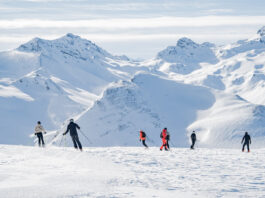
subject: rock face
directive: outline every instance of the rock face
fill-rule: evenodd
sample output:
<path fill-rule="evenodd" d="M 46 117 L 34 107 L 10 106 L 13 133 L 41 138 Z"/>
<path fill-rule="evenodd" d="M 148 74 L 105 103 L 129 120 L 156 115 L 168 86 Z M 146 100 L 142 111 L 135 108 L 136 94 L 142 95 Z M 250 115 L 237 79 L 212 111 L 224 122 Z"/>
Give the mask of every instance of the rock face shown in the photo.
<path fill-rule="evenodd" d="M 142 61 L 135 61 L 125 56 L 116 56 L 111 54 L 90 41 L 75 35 L 69 34 L 54 40 L 47 40 L 36 38 L 22 45 L 14 50 L 0 53 L 0 116 L 5 119 L 0 126 L 5 133 L 1 133 L 0 143 L 9 144 L 32 144 L 32 140 L 27 137 L 33 132 L 36 121 L 41 120 L 48 133 L 45 137 L 47 143 L 58 144 L 70 118 L 74 118 L 80 125 L 84 133 L 92 140 L 91 144 L 82 139 L 86 146 L 138 146 L 138 131 L 142 128 L 148 135 L 148 140 L 154 145 L 160 145 L 159 135 L 162 128 L 167 127 L 171 133 L 171 138 L 175 146 L 188 147 L 190 132 L 195 129 L 201 146 L 210 147 L 237 147 L 246 129 L 252 136 L 256 147 L 264 147 L 264 141 L 265 69 L 264 65 L 265 59 L 264 26 L 257 33 L 255 37 L 225 46 L 219 47 L 207 42 L 199 44 L 187 38 L 180 38 L 175 46 L 170 46 L 160 52 L 154 59 Z"/>

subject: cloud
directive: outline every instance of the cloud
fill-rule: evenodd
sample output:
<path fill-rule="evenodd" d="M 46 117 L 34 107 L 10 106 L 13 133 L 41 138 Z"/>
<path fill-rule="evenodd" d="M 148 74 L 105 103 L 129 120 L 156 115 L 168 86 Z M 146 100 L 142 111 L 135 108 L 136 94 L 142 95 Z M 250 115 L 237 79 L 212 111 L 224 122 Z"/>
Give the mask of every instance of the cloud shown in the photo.
<path fill-rule="evenodd" d="M 152 28 L 175 27 L 206 27 L 223 26 L 246 25 L 260 25 L 264 24 L 265 16 L 204 16 L 202 17 L 166 17 L 144 18 L 120 18 L 104 19 L 82 20 L 44 20 L 26 19 L 4 20 L 0 20 L 0 29 L 8 29 L 31 28 L 87 28 L 110 29 L 119 29 L 142 28 Z"/>

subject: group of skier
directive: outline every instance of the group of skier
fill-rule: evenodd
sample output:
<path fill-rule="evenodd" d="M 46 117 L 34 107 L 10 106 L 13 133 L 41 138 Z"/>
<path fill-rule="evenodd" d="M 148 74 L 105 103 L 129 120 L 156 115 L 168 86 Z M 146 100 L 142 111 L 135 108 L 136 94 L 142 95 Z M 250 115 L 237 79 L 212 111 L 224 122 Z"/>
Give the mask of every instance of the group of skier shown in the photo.
<path fill-rule="evenodd" d="M 67 129 L 63 134 L 63 136 L 70 132 L 70 135 L 74 145 L 75 149 L 80 149 L 81 152 L 82 150 L 82 145 L 80 141 L 78 136 L 77 129 L 81 130 L 78 124 L 74 123 L 74 120 L 72 119 L 70 119 L 70 123 L 68 124 Z M 39 122 L 38 120 L 37 125 L 35 128 L 35 135 L 37 136 L 38 140 L 39 147 L 44 147 L 45 145 L 43 138 L 43 134 L 41 133 L 46 133 L 46 132 L 41 124 L 40 120 Z"/>
<path fill-rule="evenodd" d="M 80 129 L 79 125 L 75 123 L 73 119 L 70 119 L 70 123 L 68 124 L 67 129 L 63 134 L 64 135 L 65 135 L 69 132 L 74 145 L 75 150 L 76 149 L 80 149 L 82 152 L 82 145 L 80 141 L 78 136 L 77 129 L 81 130 Z M 162 146 L 160 147 L 160 151 L 164 150 L 162 149 L 164 148 L 167 152 L 170 148 L 169 144 L 170 138 L 170 134 L 167 129 L 168 128 L 164 128 L 161 133 L 160 137 L 162 140 Z M 35 135 L 36 135 L 38 139 L 38 143 L 40 147 L 44 147 L 45 145 L 43 137 L 43 133 L 47 133 L 46 132 L 40 122 L 39 120 L 36 127 L 35 128 Z M 249 153 L 250 151 L 249 145 L 251 144 L 251 138 L 247 131 L 245 134 L 243 138 L 242 139 L 241 144 L 243 144 L 242 151 L 243 153 L 245 149 L 246 145 Z M 140 137 L 139 139 L 142 143 L 144 147 L 149 148 L 146 144 L 146 140 L 147 136 L 145 132 L 142 130 L 140 130 Z M 190 137 L 192 145 L 191 143 L 190 149 L 194 149 L 195 143 L 197 139 L 195 131 L 193 131 Z"/>

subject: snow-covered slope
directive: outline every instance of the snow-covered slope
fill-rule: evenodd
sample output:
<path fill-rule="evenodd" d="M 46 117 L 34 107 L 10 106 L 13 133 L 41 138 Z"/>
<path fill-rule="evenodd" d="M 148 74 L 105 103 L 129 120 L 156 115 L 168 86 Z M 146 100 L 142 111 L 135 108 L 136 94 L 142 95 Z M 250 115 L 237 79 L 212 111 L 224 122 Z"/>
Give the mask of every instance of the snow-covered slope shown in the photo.
<path fill-rule="evenodd" d="M 167 127 L 171 133 L 172 143 L 176 146 L 187 146 L 189 142 L 189 135 L 192 130 L 198 131 L 198 136 L 201 146 L 214 147 L 236 147 L 245 131 L 249 131 L 256 145 L 264 148 L 265 138 L 265 106 L 265 69 L 264 65 L 265 57 L 265 28 L 261 28 L 254 37 L 225 46 L 218 46 L 208 43 L 198 44 L 187 38 L 180 39 L 175 46 L 169 47 L 162 51 L 153 59 L 140 62 L 131 59 L 125 56 L 117 56 L 113 55 L 91 42 L 73 34 L 68 34 L 56 40 L 45 40 L 36 38 L 14 50 L 0 53 L 0 102 L 1 110 L 0 115 L 5 119 L 1 126 L 1 134 L 0 143 L 30 144 L 29 134 L 33 132 L 36 121 L 41 120 L 50 133 L 44 137 L 52 144 L 59 144 L 69 118 L 75 118 L 80 125 L 83 132 L 91 139 L 92 144 L 88 143 L 82 135 L 82 142 L 88 146 L 119 146 L 123 145 L 134 146 L 139 145 L 138 138 L 139 129 L 145 130 L 148 135 L 149 142 L 156 145 L 160 144 L 159 133 L 163 127 Z"/>
<path fill-rule="evenodd" d="M 160 145 L 160 134 L 161 128 L 167 127 L 172 134 L 172 142 L 179 146 L 187 146 L 186 135 L 186 127 L 196 120 L 196 114 L 198 110 L 206 109 L 212 106 L 215 100 L 213 95 L 206 88 L 179 83 L 150 74 L 138 74 L 129 82 L 125 81 L 114 85 L 107 89 L 101 99 L 97 101 L 95 105 L 80 118 L 78 122 L 83 128 L 89 136 L 93 146 L 130 146 L 138 144 L 139 129 L 143 129 L 147 134 L 150 141 L 154 144 Z"/>
<path fill-rule="evenodd" d="M 11 146 L 1 145 L 0 148 L 0 197 L 9 198 L 19 197 L 22 198 L 70 198 L 116 197 L 120 198 L 139 197 L 167 197 L 171 198 L 182 197 L 264 197 L 264 186 L 265 180 L 264 165 L 265 161 L 264 159 L 265 149 L 254 149 L 249 153 L 243 153 L 238 149 L 198 149 L 191 151 L 188 149 L 174 148 L 168 152 L 160 152 L 158 148 L 151 148 L 147 150 L 142 148 L 130 147 L 94 148 L 85 148 L 84 152 L 77 152 L 72 148 L 52 148 L 40 149 L 31 147 L 19 146 Z"/>

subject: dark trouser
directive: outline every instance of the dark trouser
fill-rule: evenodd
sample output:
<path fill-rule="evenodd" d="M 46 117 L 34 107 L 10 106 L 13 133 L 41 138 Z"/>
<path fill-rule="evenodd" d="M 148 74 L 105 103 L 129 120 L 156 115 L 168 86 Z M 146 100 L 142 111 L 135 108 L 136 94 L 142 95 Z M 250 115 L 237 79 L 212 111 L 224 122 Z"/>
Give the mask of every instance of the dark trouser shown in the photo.
<path fill-rule="evenodd" d="M 167 146 L 167 148 L 170 149 L 169 144 L 169 140 L 167 140 L 167 144 L 166 142 Z"/>
<path fill-rule="evenodd" d="M 142 144 L 147 148 L 149 147 L 146 145 L 145 140 L 142 140 Z"/>
<path fill-rule="evenodd" d="M 45 144 L 44 142 L 43 135 L 41 132 L 36 134 L 38 138 L 38 143 L 39 147 L 40 147 L 42 143 L 43 148 Z"/>
<path fill-rule="evenodd" d="M 249 142 L 244 142 L 242 149 L 243 152 L 246 145 L 247 145 L 248 152 L 249 150 L 250 152 L 249 146 Z"/>
<path fill-rule="evenodd" d="M 190 148 L 193 149 L 194 149 L 194 147 L 196 140 L 193 140 L 192 138 L 192 144 Z"/>
<path fill-rule="evenodd" d="M 79 139 L 78 135 L 75 135 L 71 136 L 71 137 L 75 148 L 78 149 L 78 146 L 80 150 L 82 150 L 82 146 L 79 140 Z"/>

